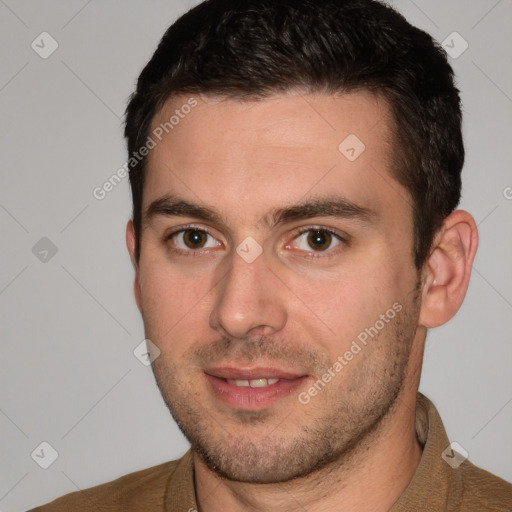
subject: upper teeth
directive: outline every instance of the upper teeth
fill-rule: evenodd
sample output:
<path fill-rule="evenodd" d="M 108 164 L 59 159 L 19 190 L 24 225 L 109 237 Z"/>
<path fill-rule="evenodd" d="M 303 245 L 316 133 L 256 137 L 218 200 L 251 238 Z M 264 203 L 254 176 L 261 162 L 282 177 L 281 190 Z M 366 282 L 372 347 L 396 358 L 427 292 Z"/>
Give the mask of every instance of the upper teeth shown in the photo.
<path fill-rule="evenodd" d="M 237 380 L 227 379 L 228 384 L 235 385 L 241 387 L 265 387 L 276 383 L 280 379 L 272 378 L 268 379 L 262 378 L 257 379 L 247 380 Z"/>

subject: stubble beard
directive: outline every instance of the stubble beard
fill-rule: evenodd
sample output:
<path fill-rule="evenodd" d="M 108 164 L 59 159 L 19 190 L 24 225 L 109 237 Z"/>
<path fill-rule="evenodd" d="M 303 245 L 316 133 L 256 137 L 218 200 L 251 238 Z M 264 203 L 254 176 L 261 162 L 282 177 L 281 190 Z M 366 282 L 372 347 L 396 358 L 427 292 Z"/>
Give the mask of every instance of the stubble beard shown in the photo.
<path fill-rule="evenodd" d="M 416 292 L 413 299 L 355 358 L 307 405 L 301 405 L 297 399 L 291 414 L 284 414 L 280 424 L 275 424 L 273 410 L 251 411 L 234 411 L 225 422 L 219 414 L 214 415 L 201 406 L 200 396 L 194 392 L 194 380 L 187 382 L 180 378 L 180 369 L 161 357 L 153 362 L 154 375 L 162 396 L 174 419 L 194 450 L 211 471 L 222 477 L 233 481 L 257 483 L 284 483 L 330 467 L 349 467 L 357 454 L 363 453 L 370 448 L 386 418 L 392 417 L 405 381 L 411 348 L 418 324 L 419 310 L 419 298 Z M 287 350 L 271 348 L 272 341 L 257 340 L 244 345 L 242 351 L 254 357 L 276 355 L 265 360 L 282 360 Z M 220 341 L 211 351 L 227 353 L 230 342 L 224 339 L 224 345 Z M 328 362 L 312 352 L 303 359 Z M 331 363 L 326 366 L 319 365 L 316 375 L 320 376 Z M 346 370 L 351 370 L 350 380 L 344 379 Z"/>

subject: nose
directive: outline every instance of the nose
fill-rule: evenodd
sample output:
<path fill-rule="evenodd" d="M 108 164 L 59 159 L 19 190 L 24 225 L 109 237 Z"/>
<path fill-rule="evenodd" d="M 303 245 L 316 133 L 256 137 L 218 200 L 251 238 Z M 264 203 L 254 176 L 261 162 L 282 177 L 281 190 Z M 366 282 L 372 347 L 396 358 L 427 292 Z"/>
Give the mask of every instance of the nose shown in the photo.
<path fill-rule="evenodd" d="M 287 318 L 286 305 L 282 287 L 273 272 L 266 264 L 264 254 L 251 263 L 247 262 L 235 252 L 230 260 L 230 267 L 226 275 L 217 288 L 217 294 L 210 315 L 210 326 L 224 337 L 243 339 L 250 335 L 263 335 L 267 336 L 279 331 L 286 325 Z"/>

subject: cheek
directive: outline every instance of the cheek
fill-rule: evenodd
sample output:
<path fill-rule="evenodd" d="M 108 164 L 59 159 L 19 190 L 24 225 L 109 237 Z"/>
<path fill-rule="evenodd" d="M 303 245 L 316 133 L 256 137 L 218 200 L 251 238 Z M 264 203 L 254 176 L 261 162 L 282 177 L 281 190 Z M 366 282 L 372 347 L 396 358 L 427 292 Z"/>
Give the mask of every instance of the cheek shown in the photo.
<path fill-rule="evenodd" d="M 392 259 L 385 259 L 383 255 L 365 261 L 359 260 L 356 264 L 346 267 L 343 271 L 322 276 L 315 280 L 303 279 L 296 283 L 302 302 L 309 308 L 309 314 L 303 315 L 290 313 L 303 330 L 313 333 L 314 339 L 318 339 L 318 327 L 326 336 L 323 343 L 334 358 L 344 352 L 354 339 L 367 328 L 375 325 L 379 318 L 397 302 L 402 301 L 410 280 L 406 272 L 400 270 L 399 265 L 392 265 Z"/>
<path fill-rule="evenodd" d="M 330 324 L 332 329 L 335 333 L 338 340 L 338 352 L 342 353 L 350 344 L 365 328 L 374 323 L 381 309 L 380 304 L 381 297 L 377 296 L 371 282 L 364 279 L 356 279 L 354 280 L 347 280 L 343 284 L 332 291 L 332 300 L 328 310 L 329 317 L 325 321 Z"/>
<path fill-rule="evenodd" d="M 160 342 L 163 348 L 173 339 L 187 340 L 191 336 L 208 326 L 208 317 L 204 318 L 206 305 L 208 301 L 209 280 L 177 271 L 166 265 L 151 264 L 141 268 L 140 280 L 143 316 L 147 336 Z"/>
<path fill-rule="evenodd" d="M 349 348 L 351 343 L 364 328 L 373 324 L 378 317 L 379 305 L 375 292 L 375 283 L 366 277 L 362 278 L 360 271 L 352 274 L 338 272 L 323 275 L 317 275 L 315 279 L 303 277 L 290 284 L 290 288 L 294 293 L 287 305 L 288 323 L 289 334 L 296 335 L 301 339 L 306 339 L 311 346 L 328 355 L 329 359 L 334 362 L 338 356 L 343 355 Z"/>

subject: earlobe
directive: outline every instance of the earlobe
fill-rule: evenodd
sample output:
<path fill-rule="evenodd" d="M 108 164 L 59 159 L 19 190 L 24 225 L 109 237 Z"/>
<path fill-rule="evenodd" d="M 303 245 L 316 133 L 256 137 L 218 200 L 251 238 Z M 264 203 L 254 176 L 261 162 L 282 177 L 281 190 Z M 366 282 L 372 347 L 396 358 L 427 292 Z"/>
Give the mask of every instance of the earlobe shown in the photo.
<path fill-rule="evenodd" d="M 134 225 L 132 220 L 130 219 L 127 224 L 126 231 L 126 243 L 130 258 L 135 271 L 134 284 L 134 292 L 135 300 L 138 308 L 142 313 L 141 287 L 140 286 L 140 273 L 139 266 L 136 260 L 135 252 L 136 246 L 136 237 Z"/>
<path fill-rule="evenodd" d="M 461 306 L 468 288 L 472 267 L 478 244 L 478 233 L 476 224 L 472 216 L 468 212 L 461 210 L 456 210 L 447 217 L 435 238 L 431 253 L 425 265 L 424 272 L 422 302 L 420 317 L 420 325 L 429 328 L 436 327 L 444 324 L 454 316 Z"/>

